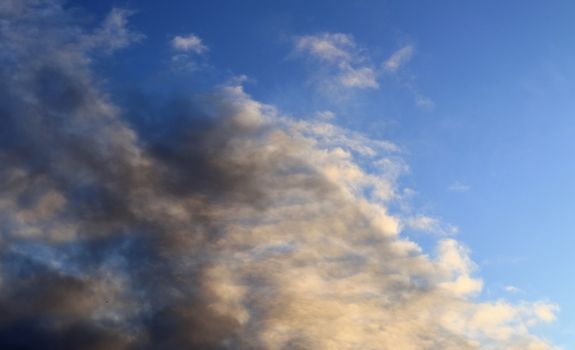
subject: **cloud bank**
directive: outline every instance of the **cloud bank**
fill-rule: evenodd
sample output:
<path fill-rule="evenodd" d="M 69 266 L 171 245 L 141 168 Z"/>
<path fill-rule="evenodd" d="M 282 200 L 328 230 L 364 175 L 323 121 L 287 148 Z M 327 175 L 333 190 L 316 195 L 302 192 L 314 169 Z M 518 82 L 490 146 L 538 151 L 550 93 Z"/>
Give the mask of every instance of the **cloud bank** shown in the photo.
<path fill-rule="evenodd" d="M 482 287 L 466 249 L 453 239 L 441 240 L 433 256 L 426 255 L 416 244 L 400 237 L 401 220 L 389 213 L 388 205 L 397 199 L 397 176 L 402 166 L 392 143 L 369 140 L 324 121 L 305 121 L 289 118 L 250 97 L 240 86 L 229 86 L 171 107 L 154 109 L 152 118 L 140 118 L 137 106 L 116 106 L 91 67 L 94 50 L 112 51 L 139 37 L 126 29 L 125 12 L 116 9 L 100 28 L 89 30 L 79 27 L 59 2 L 46 0 L 6 1 L 0 8 L 0 218 L 0 349 L 442 349 L 553 349 L 552 345 L 530 333 L 530 326 L 555 319 L 556 305 L 541 302 L 510 304 L 503 301 L 479 302 L 474 298 Z M 335 48 L 319 46 L 317 51 L 338 62 L 344 54 Z M 367 160 L 377 165 L 377 172 L 368 172 L 359 165 Z M 118 32 L 128 39 L 117 44 Z"/>

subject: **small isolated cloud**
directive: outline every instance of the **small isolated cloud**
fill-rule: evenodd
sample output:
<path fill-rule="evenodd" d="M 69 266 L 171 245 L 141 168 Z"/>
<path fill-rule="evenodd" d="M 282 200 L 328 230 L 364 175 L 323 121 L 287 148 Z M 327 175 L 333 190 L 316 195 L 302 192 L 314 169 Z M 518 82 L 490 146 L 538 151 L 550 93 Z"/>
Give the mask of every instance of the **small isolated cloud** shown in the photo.
<path fill-rule="evenodd" d="M 313 35 L 298 36 L 295 41 L 295 53 L 308 59 L 313 63 L 314 71 L 311 79 L 319 84 L 322 92 L 339 97 L 345 96 L 345 92 L 355 89 L 366 90 L 366 89 L 379 89 L 382 76 L 386 74 L 396 76 L 402 67 L 409 62 L 415 51 L 415 47 L 410 44 L 399 49 L 380 65 L 373 65 L 373 59 L 364 48 L 357 44 L 352 35 L 341 33 L 321 33 Z M 434 101 L 419 90 L 410 79 L 399 76 L 399 83 L 413 95 L 415 104 L 422 109 L 431 109 L 435 106 Z"/>
<path fill-rule="evenodd" d="M 394 52 L 382 65 L 382 71 L 387 74 L 399 77 L 401 83 L 412 95 L 414 99 L 415 105 L 424 110 L 432 110 L 435 106 L 435 102 L 429 97 L 422 93 L 415 83 L 413 77 L 409 76 L 400 76 L 401 70 L 411 59 L 415 52 L 415 47 L 411 44 L 403 47 Z"/>
<path fill-rule="evenodd" d="M 201 68 L 201 64 L 198 61 L 198 56 L 202 56 L 208 51 L 208 47 L 205 45 L 200 37 L 192 33 L 182 36 L 178 35 L 172 38 L 170 42 L 172 48 L 175 53 L 171 58 L 172 64 L 176 69 L 180 70 L 195 71 Z"/>
<path fill-rule="evenodd" d="M 456 182 L 454 183 L 448 187 L 448 190 L 452 192 L 459 192 L 464 193 L 462 192 L 467 192 L 472 188 L 468 185 L 464 184 L 460 182 Z"/>
<path fill-rule="evenodd" d="M 507 286 L 505 286 L 504 289 L 506 292 L 514 294 L 518 293 L 522 290 L 514 286 L 510 285 Z"/>
<path fill-rule="evenodd" d="M 192 33 L 184 36 L 176 36 L 171 40 L 171 44 L 174 50 L 185 52 L 190 52 L 198 54 L 204 54 L 208 49 L 206 45 L 204 45 L 200 37 Z"/>
<path fill-rule="evenodd" d="M 331 84 L 335 83 L 341 87 L 367 89 L 376 89 L 380 86 L 377 80 L 377 72 L 357 44 L 351 35 L 340 33 L 322 33 L 315 35 L 310 35 L 302 36 L 296 39 L 296 52 L 301 55 L 305 55 L 318 63 L 322 64 L 324 68 L 321 73 L 323 76 L 321 80 L 326 80 Z"/>
<path fill-rule="evenodd" d="M 413 217 L 406 220 L 405 224 L 407 228 L 417 231 L 426 232 L 430 233 L 444 236 L 457 234 L 459 230 L 457 226 L 447 223 L 443 222 L 439 219 L 423 215 L 420 215 Z"/>
<path fill-rule="evenodd" d="M 392 54 L 384 63 L 384 70 L 393 73 L 397 71 L 411 59 L 414 53 L 414 47 L 411 45 L 406 45 Z"/>

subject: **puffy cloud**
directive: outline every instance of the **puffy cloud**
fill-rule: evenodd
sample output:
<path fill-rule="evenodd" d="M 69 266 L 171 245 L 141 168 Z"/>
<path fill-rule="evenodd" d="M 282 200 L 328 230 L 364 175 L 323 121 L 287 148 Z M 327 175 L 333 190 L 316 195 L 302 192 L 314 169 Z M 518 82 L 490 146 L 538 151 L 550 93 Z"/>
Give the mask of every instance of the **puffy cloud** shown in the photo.
<path fill-rule="evenodd" d="M 171 40 L 171 44 L 174 49 L 180 51 L 188 52 L 192 52 L 197 54 L 201 54 L 207 51 L 208 48 L 204 44 L 200 38 L 196 35 L 192 33 L 184 36 L 176 36 Z"/>
<path fill-rule="evenodd" d="M 171 46 L 175 53 L 171 56 L 172 65 L 177 69 L 191 71 L 195 71 L 200 69 L 201 65 L 198 60 L 198 56 L 202 56 L 208 51 L 208 47 L 203 42 L 200 37 L 192 33 L 184 36 L 175 36 L 170 42 Z"/>
<path fill-rule="evenodd" d="M 393 143 L 371 140 L 323 121 L 303 121 L 283 116 L 272 107 L 256 101 L 235 84 L 171 107 L 154 109 L 150 118 L 141 118 L 138 105 L 115 106 L 101 88 L 96 74 L 91 68 L 90 48 L 80 44 L 93 34 L 75 26 L 58 2 L 39 1 L 52 9 L 44 12 L 31 0 L 15 11 L 25 11 L 28 17 L 7 15 L 0 29 L 0 163 L 0 219 L 0 348 L 97 349 L 382 349 L 553 349 L 551 345 L 529 333 L 535 323 L 554 321 L 557 306 L 547 303 L 477 302 L 474 297 L 482 287 L 466 249 L 455 240 L 440 240 L 435 257 L 428 257 L 417 244 L 402 237 L 400 219 L 391 214 L 388 205 L 398 199 L 396 179 L 405 168 Z M 365 161 L 374 163 L 376 171 L 364 170 Z"/>

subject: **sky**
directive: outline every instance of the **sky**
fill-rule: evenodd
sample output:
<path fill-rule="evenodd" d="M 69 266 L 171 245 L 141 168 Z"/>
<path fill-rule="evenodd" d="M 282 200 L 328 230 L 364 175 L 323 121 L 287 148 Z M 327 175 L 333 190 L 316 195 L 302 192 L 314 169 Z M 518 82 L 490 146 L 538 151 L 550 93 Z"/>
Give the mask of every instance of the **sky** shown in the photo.
<path fill-rule="evenodd" d="M 299 1 L 158 1 L 8 0 L 0 5 L 0 130 L 1 183 L 0 296 L 0 347 L 72 349 L 91 343 L 94 349 L 477 349 L 575 349 L 575 288 L 570 269 L 575 168 L 568 151 L 575 148 L 575 80 L 573 2 L 565 1 Z"/>

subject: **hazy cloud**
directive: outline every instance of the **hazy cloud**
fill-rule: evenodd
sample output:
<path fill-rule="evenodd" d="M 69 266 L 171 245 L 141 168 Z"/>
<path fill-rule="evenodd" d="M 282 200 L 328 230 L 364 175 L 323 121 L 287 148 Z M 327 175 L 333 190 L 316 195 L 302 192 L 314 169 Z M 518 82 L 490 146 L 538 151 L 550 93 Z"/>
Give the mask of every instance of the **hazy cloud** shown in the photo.
<path fill-rule="evenodd" d="M 509 293 L 513 293 L 513 294 L 517 293 L 521 291 L 522 290 L 514 286 L 510 285 L 506 286 L 505 286 L 504 290 Z"/>
<path fill-rule="evenodd" d="M 319 111 L 315 113 L 315 117 L 321 120 L 327 120 L 325 121 L 333 120 L 336 116 L 336 114 L 334 112 L 327 110 L 323 111 Z"/>
<path fill-rule="evenodd" d="M 408 45 L 403 47 L 395 52 L 384 62 L 383 66 L 385 71 L 391 72 L 395 72 L 399 70 L 402 66 L 409 62 L 409 61 L 413 55 L 414 51 L 414 47 L 412 45 Z"/>
<path fill-rule="evenodd" d="M 323 73 L 327 77 L 333 75 L 329 81 L 348 88 L 378 88 L 377 73 L 356 43 L 353 37 L 349 35 L 341 33 L 321 33 L 323 34 L 301 36 L 296 39 L 296 52 L 303 55 L 307 55 L 318 62 L 329 66 L 329 69 Z"/>
<path fill-rule="evenodd" d="M 313 35 L 298 36 L 295 41 L 295 53 L 301 57 L 306 57 L 311 61 L 314 71 L 312 75 L 312 81 L 319 85 L 321 92 L 335 96 L 339 99 L 345 96 L 345 92 L 351 89 L 378 89 L 385 73 L 394 76 L 413 96 L 415 104 L 422 109 L 432 109 L 436 105 L 431 98 L 420 92 L 414 83 L 412 78 L 407 79 L 400 75 L 401 68 L 410 61 L 415 51 L 414 45 L 407 45 L 396 51 L 386 60 L 380 66 L 376 66 L 372 63 L 373 59 L 366 50 L 357 44 L 353 36 L 342 33 L 321 33 Z"/>
<path fill-rule="evenodd" d="M 102 24 L 92 35 L 88 36 L 89 40 L 87 40 L 88 45 L 95 47 L 102 47 L 109 51 L 112 51 L 123 48 L 144 38 L 142 34 L 129 30 L 128 25 L 128 17 L 134 14 L 134 12 L 124 9 L 114 8 L 105 19 Z"/>
<path fill-rule="evenodd" d="M 454 183 L 448 187 L 448 190 L 454 192 L 467 192 L 472 189 L 471 188 L 471 187 L 467 185 L 460 182 L 456 182 Z"/>

